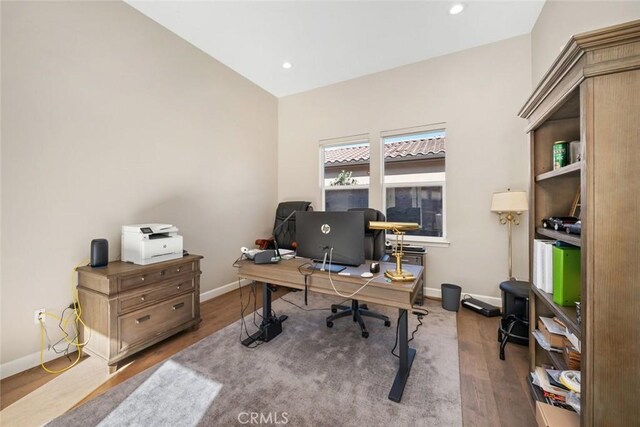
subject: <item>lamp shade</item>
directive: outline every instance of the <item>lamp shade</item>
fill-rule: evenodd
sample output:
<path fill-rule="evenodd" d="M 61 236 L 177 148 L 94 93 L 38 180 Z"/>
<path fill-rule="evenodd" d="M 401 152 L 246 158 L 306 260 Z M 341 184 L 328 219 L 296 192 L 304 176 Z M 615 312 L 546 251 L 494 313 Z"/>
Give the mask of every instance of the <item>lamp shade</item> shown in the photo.
<path fill-rule="evenodd" d="M 491 208 L 491 212 L 523 212 L 528 210 L 527 196 L 525 191 L 508 191 L 506 192 L 501 192 L 493 193 Z"/>

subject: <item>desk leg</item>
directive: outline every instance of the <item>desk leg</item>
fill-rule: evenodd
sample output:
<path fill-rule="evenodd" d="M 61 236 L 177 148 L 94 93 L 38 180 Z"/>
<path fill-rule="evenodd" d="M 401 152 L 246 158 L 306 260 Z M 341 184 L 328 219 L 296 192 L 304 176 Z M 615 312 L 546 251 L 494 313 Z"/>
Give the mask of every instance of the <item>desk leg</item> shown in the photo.
<path fill-rule="evenodd" d="M 267 283 L 263 283 L 263 306 L 262 308 L 263 326 L 267 320 L 271 317 L 272 301 L 272 292 Z"/>
<path fill-rule="evenodd" d="M 263 319 L 259 330 L 250 336 L 242 340 L 242 344 L 248 347 L 257 341 L 262 341 L 267 342 L 274 338 L 282 332 L 282 323 L 289 317 L 285 315 L 282 315 L 278 317 L 272 316 L 272 291 L 267 283 L 263 283 L 263 300 L 262 315 Z"/>
<path fill-rule="evenodd" d="M 416 354 L 416 350 L 408 346 L 408 314 L 407 310 L 401 309 L 399 311 L 399 357 L 399 367 L 389 395 L 389 399 L 396 402 L 400 402 L 407 380 L 409 376 L 412 364 Z"/>

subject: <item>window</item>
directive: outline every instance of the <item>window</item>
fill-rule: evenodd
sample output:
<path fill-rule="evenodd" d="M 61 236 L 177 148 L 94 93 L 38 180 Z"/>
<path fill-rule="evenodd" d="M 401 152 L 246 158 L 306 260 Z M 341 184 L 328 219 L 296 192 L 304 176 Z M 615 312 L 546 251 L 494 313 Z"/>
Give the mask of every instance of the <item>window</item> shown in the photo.
<path fill-rule="evenodd" d="M 365 140 L 354 140 L 356 141 L 321 145 L 323 202 L 325 211 L 344 211 L 352 208 L 369 206 L 369 153 L 369 142 Z"/>
<path fill-rule="evenodd" d="M 445 159 L 445 130 L 437 130 L 428 132 L 388 136 L 383 138 L 384 168 L 384 196 L 387 220 L 398 222 L 415 222 L 421 226 L 418 230 L 408 231 L 407 235 L 419 236 L 417 240 L 437 240 L 445 237 L 445 217 L 444 212 L 446 188 Z"/>

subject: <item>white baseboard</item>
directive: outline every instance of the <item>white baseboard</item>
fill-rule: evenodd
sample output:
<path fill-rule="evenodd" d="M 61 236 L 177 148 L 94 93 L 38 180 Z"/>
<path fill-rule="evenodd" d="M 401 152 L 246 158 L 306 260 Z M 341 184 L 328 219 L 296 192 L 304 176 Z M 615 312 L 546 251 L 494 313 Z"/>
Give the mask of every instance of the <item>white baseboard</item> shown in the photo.
<path fill-rule="evenodd" d="M 8 362 L 0 364 L 0 378 L 3 379 L 34 367 L 40 365 L 40 353 L 39 351 Z M 236 281 L 212 290 L 201 293 L 200 298 L 201 302 L 209 300 L 234 290 L 238 288 L 238 282 Z M 45 363 L 60 357 L 60 355 L 50 350 L 46 350 L 43 355 L 43 359 Z M 249 280 L 244 279 L 240 281 L 241 286 L 245 286 L 253 282 Z"/>
<path fill-rule="evenodd" d="M 0 365 L 0 378 L 3 379 L 31 368 L 40 365 L 40 351 L 38 351 L 33 353 L 11 361 L 4 363 Z M 43 361 L 46 363 L 62 356 L 51 350 L 45 350 L 43 356 Z M 70 353 L 73 361 L 78 356 L 74 353 Z"/>
<path fill-rule="evenodd" d="M 201 303 L 237 289 L 238 289 L 238 281 L 233 282 L 209 291 L 203 292 L 200 295 L 200 301 Z M 252 281 L 245 279 L 241 279 L 239 284 L 243 287 L 247 285 L 252 283 Z"/>
<path fill-rule="evenodd" d="M 470 295 L 470 296 L 479 300 L 495 306 L 501 308 L 502 304 L 501 298 L 469 293 L 463 292 L 461 295 L 461 299 L 465 295 Z M 434 298 L 441 299 L 441 289 L 424 287 L 424 294 L 425 296 Z"/>

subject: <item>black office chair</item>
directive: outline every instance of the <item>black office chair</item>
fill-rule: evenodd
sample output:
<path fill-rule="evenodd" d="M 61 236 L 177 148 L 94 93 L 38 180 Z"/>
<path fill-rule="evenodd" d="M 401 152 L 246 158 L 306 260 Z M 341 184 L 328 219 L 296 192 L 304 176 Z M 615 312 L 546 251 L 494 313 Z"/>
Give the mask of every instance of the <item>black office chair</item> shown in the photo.
<path fill-rule="evenodd" d="M 382 260 L 385 256 L 385 230 L 371 230 L 368 225 L 370 221 L 385 221 L 385 217 L 383 213 L 374 209 L 366 208 L 353 208 L 348 211 L 364 211 L 364 219 L 365 235 L 364 240 L 365 258 L 368 260 Z M 364 323 L 363 316 L 376 318 L 384 321 L 385 326 L 389 327 L 392 324 L 387 316 L 369 310 L 366 304 L 361 304 L 355 299 L 351 301 L 351 307 L 335 304 L 331 305 L 331 311 L 337 314 L 332 314 L 326 318 L 326 324 L 329 328 L 333 327 L 333 321 L 343 317 L 352 316 L 353 321 L 358 323 L 361 329 L 362 337 L 367 338 L 369 334 Z"/>
<path fill-rule="evenodd" d="M 528 345 L 529 339 L 529 283 L 515 280 L 508 280 L 501 283 L 499 286 L 502 293 L 502 318 L 498 330 L 498 340 L 500 343 L 500 351 L 499 356 L 501 360 L 505 360 L 505 347 L 507 342 L 511 342 L 522 345 Z"/>
<path fill-rule="evenodd" d="M 274 234 L 279 249 L 288 249 L 295 250 L 297 246 L 295 239 L 296 229 L 296 215 L 290 216 L 293 211 L 312 211 L 311 202 L 303 201 L 280 202 L 276 210 L 276 215 L 273 230 L 276 230 Z M 275 249 L 273 237 L 263 239 L 258 239 L 254 242 L 261 249 Z M 282 223 L 286 220 L 286 223 Z"/>

